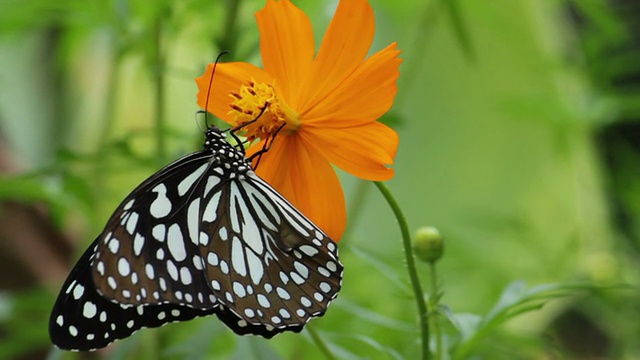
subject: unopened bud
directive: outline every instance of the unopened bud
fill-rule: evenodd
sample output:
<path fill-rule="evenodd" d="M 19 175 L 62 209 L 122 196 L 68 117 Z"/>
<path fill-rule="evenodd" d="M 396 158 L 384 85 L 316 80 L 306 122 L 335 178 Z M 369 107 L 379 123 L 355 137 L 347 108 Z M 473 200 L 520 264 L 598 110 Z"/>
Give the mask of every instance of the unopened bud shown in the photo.
<path fill-rule="evenodd" d="M 428 262 L 434 262 L 440 259 L 443 255 L 444 245 L 443 239 L 438 230 L 434 227 L 421 227 L 414 233 L 413 247 L 416 255 L 422 260 Z"/>

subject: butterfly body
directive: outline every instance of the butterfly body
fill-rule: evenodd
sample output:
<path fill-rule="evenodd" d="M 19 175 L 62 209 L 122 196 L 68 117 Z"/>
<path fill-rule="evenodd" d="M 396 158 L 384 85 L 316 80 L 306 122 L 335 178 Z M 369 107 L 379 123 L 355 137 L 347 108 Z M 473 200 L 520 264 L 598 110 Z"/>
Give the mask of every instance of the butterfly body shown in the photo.
<path fill-rule="evenodd" d="M 200 316 L 215 314 L 236 333 L 260 335 L 269 338 L 283 331 L 299 331 L 312 318 L 323 315 L 341 287 L 342 269 L 334 242 L 268 184 L 255 174 L 241 147 L 236 148 L 227 142 L 222 131 L 212 126 L 207 131 L 204 149 L 173 162 L 143 182 L 119 205 L 102 232 L 77 263 L 63 286 L 51 316 L 49 332 L 54 343 L 62 349 L 89 350 L 103 347 L 115 340 L 127 337 L 140 328 L 161 326 L 168 322 L 183 321 Z"/>

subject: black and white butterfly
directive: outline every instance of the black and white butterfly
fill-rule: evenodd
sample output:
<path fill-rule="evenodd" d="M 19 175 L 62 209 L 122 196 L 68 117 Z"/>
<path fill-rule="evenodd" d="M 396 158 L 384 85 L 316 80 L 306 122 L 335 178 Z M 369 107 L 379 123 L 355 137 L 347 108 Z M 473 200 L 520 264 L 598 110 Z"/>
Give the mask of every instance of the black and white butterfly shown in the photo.
<path fill-rule="evenodd" d="M 242 146 L 234 147 L 225 139 L 225 132 L 212 125 L 207 131 L 203 150 L 186 156 L 165 167 L 143 182 L 118 206 L 103 231 L 82 256 L 65 282 L 52 311 L 49 330 L 53 343 L 60 348 L 70 350 L 91 350 L 101 348 L 116 340 L 128 337 L 137 330 L 214 314 L 237 334 L 254 334 L 269 338 L 284 331 L 299 332 L 310 319 L 323 315 L 341 287 L 343 267 L 338 258 L 337 246 L 329 237 L 253 171 Z"/>

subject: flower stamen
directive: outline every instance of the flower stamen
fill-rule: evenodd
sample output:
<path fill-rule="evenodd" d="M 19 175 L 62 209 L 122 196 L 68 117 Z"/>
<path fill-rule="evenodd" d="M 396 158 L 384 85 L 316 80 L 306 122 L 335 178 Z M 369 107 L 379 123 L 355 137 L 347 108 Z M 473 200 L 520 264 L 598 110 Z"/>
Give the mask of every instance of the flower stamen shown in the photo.
<path fill-rule="evenodd" d="M 246 84 L 241 85 L 239 92 L 230 92 L 231 101 L 229 114 L 234 117 L 234 127 L 246 125 L 243 129 L 243 134 L 250 141 L 257 139 L 268 139 L 281 129 L 281 134 L 288 135 L 292 134 L 299 128 L 301 123 L 299 114 L 288 106 L 277 94 L 274 88 L 271 84 L 261 83 L 256 84 L 254 81 L 247 81 Z"/>

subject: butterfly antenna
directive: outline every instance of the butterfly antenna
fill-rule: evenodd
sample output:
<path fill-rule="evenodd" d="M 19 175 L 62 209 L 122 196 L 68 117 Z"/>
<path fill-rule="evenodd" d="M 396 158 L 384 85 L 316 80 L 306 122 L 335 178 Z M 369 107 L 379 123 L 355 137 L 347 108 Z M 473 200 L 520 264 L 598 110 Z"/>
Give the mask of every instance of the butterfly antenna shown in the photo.
<path fill-rule="evenodd" d="M 223 56 L 229 53 L 229 50 L 225 50 L 218 54 L 218 55 L 213 65 L 212 73 L 210 79 L 206 97 L 205 108 L 204 110 L 199 110 L 196 114 L 203 112 L 204 112 L 205 116 L 205 124 L 207 127 L 209 126 L 208 121 L 208 106 L 213 80 L 217 65 L 222 56 Z"/>

